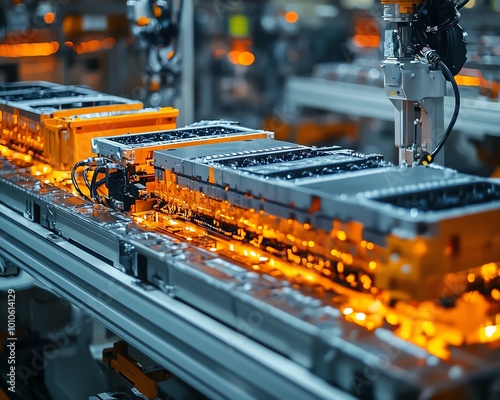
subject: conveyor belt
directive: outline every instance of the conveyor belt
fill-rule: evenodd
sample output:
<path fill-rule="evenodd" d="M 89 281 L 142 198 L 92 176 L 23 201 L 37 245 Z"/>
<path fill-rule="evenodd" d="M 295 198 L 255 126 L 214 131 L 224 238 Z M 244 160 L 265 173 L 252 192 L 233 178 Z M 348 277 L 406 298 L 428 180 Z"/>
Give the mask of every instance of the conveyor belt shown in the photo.
<path fill-rule="evenodd" d="M 149 291 L 135 284 L 135 280 L 37 225 L 28 221 L 0 204 L 0 256 L 15 262 L 56 293 L 84 311 L 192 386 L 214 399 L 267 399 L 280 398 L 349 400 L 354 398 L 327 384 L 304 368 L 186 305 L 157 290 Z"/>

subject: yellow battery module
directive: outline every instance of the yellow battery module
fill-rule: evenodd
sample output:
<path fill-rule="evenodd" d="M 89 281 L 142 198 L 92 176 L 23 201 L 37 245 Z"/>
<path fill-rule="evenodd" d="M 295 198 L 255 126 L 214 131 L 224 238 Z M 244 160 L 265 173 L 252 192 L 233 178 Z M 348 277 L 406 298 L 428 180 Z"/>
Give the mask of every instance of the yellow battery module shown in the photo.
<path fill-rule="evenodd" d="M 75 115 L 75 110 L 56 111 L 53 118 L 45 119 L 43 125 L 43 135 L 45 146 L 44 152 L 47 162 L 56 169 L 65 170 L 71 169 L 75 163 L 92 155 L 91 139 L 98 137 L 103 137 L 115 135 L 140 133 L 176 129 L 176 121 L 179 111 L 171 107 L 149 108 L 137 110 L 109 110 L 98 112 L 89 112 L 82 114 L 82 110 L 76 110 L 79 114 Z"/>
<path fill-rule="evenodd" d="M 66 116 L 101 112 L 138 110 L 144 108 L 141 102 L 115 96 L 99 94 L 95 96 L 69 97 L 17 102 L 8 102 L 0 105 L 3 116 L 2 121 L 2 127 L 1 142 L 11 148 L 34 157 L 43 162 L 47 162 L 43 132 L 44 121 L 55 116 Z"/>

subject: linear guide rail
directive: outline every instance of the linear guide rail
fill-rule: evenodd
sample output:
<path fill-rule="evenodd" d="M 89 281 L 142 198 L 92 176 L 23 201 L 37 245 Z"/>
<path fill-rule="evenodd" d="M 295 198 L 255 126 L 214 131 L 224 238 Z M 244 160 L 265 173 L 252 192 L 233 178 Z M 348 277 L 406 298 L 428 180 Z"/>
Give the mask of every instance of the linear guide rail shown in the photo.
<path fill-rule="evenodd" d="M 322 399 L 352 399 L 352 397 L 321 380 L 306 369 L 190 307 L 157 290 L 150 290 L 136 284 L 134 278 L 128 276 L 40 226 L 27 220 L 0 204 L 0 256 L 18 265 L 59 295 L 84 311 L 189 384 L 212 398 L 228 399 L 277 398 Z"/>

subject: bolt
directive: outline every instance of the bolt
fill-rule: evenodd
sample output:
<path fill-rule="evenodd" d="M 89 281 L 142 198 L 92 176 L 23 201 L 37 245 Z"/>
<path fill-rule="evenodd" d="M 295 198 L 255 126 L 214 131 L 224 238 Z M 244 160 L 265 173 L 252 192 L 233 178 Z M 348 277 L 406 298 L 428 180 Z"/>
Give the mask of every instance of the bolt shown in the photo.
<path fill-rule="evenodd" d="M 172 296 L 176 295 L 175 294 L 175 287 L 170 285 L 164 285 L 164 291 L 167 295 Z"/>
<path fill-rule="evenodd" d="M 411 73 L 410 76 L 411 78 L 415 78 L 416 74 L 415 76 L 415 73 Z"/>
<path fill-rule="evenodd" d="M 59 239 L 59 236 L 55 235 L 57 234 L 50 233 L 52 234 L 49 234 L 46 236 L 48 239 L 55 240 Z"/>

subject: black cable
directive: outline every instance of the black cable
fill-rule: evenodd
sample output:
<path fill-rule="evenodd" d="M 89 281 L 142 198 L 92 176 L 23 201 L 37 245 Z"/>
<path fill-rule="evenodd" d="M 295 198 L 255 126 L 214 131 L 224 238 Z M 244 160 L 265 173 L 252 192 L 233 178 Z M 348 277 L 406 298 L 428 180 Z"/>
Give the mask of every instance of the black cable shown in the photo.
<path fill-rule="evenodd" d="M 101 180 L 97 181 L 96 186 L 96 190 L 101 186 L 105 184 L 106 182 L 106 178 L 102 178 Z M 84 178 L 86 181 L 87 186 L 90 191 L 91 185 L 91 181 L 88 180 L 88 176 L 86 180 L 84 175 Z M 90 169 L 90 167 L 88 167 L 84 172 L 84 174 L 89 171 Z"/>
<path fill-rule="evenodd" d="M 441 150 L 449 137 L 454 127 L 459 115 L 460 109 L 460 94 L 458 86 L 454 77 L 450 70 L 442 60 L 438 61 L 443 73 L 450 81 L 452 85 L 454 93 L 455 99 L 455 105 L 453 114 L 447 129 L 441 140 L 435 150 L 430 154 L 433 159 Z"/>
<path fill-rule="evenodd" d="M 97 181 L 95 189 L 97 197 L 98 195 L 99 197 L 99 202 L 103 202 L 104 199 L 105 201 L 104 203 L 107 207 L 108 202 L 107 201 L 107 197 L 105 193 L 99 193 L 99 188 L 104 185 L 105 185 L 107 181 L 107 177 L 105 177 L 98 181 Z"/>
<path fill-rule="evenodd" d="M 456 6 L 457 10 L 459 10 L 465 6 L 465 5 L 469 3 L 470 0 L 466 0 L 464 1 L 460 4 Z"/>
<path fill-rule="evenodd" d="M 430 0 L 424 0 L 423 4 L 420 5 L 419 8 L 417 15 L 418 18 L 420 18 L 424 11 L 427 7 Z"/>
<path fill-rule="evenodd" d="M 87 166 L 84 171 L 83 174 L 83 178 L 86 185 L 89 190 L 90 190 L 90 181 L 88 179 L 88 173 L 90 172 L 91 168 L 90 166 Z"/>
<path fill-rule="evenodd" d="M 418 164 L 427 165 L 433 162 L 435 158 L 444 146 L 450 135 L 455 125 L 459 115 L 460 107 L 460 94 L 458 86 L 454 77 L 450 70 L 442 60 L 439 58 L 435 61 L 437 61 L 440 67 L 443 74 L 451 83 L 453 88 L 455 99 L 455 105 L 453 114 L 449 124 L 443 136 L 438 144 L 431 154 L 425 153 Z"/>
<path fill-rule="evenodd" d="M 107 179 L 108 178 L 102 178 L 101 180 L 97 181 L 96 186 L 96 190 L 100 188 L 99 187 L 105 184 Z"/>
<path fill-rule="evenodd" d="M 454 29 L 459 23 L 462 15 L 459 13 L 455 2 L 451 0 L 425 0 L 419 7 L 413 22 L 413 47 L 419 51 L 425 47 L 441 46 L 436 42 L 441 43 L 441 35 L 445 32 Z"/>
<path fill-rule="evenodd" d="M 88 164 L 84 161 L 80 161 L 75 164 L 72 169 L 71 174 L 71 178 L 73 185 L 76 190 L 80 195 L 82 197 L 85 199 L 92 201 L 88 196 L 83 193 L 79 187 L 76 177 L 76 173 L 77 169 Z"/>
<path fill-rule="evenodd" d="M 425 27 L 425 31 L 434 33 L 449 30 L 456 26 L 460 21 L 461 16 L 458 10 L 464 6 L 469 1 L 467 0 L 458 7 L 456 5 L 454 1 L 448 0 L 425 0 L 419 8 L 415 18 L 416 25 L 420 30 Z"/>
<path fill-rule="evenodd" d="M 98 186 L 97 185 L 97 178 L 100 173 L 104 173 L 108 170 L 106 166 L 98 166 L 94 171 L 91 182 L 90 187 L 90 194 L 92 198 L 96 202 L 98 198 L 99 197 L 97 191 Z M 99 183 L 102 181 L 100 179 Z"/>
<path fill-rule="evenodd" d="M 461 14 L 457 11 L 457 12 L 454 18 L 448 21 L 446 21 L 437 26 L 436 32 L 441 32 L 452 29 L 453 28 L 460 22 L 461 18 Z"/>

